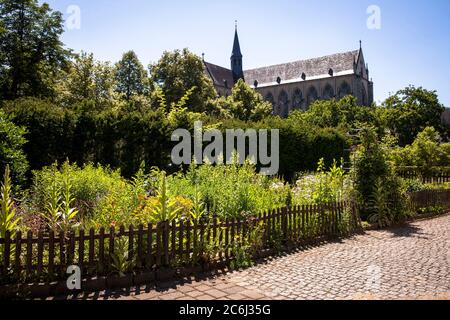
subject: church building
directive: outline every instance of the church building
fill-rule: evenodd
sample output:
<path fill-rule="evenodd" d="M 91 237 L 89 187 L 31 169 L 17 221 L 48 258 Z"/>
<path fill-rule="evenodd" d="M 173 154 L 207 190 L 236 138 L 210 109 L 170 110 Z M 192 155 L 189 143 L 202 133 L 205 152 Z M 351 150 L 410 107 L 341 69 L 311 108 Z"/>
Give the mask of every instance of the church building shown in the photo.
<path fill-rule="evenodd" d="M 239 79 L 243 79 L 246 83 L 256 90 L 268 101 L 273 105 L 274 114 L 285 117 L 293 110 L 298 109 L 306 110 L 315 100 L 324 100 L 334 98 L 341 98 L 347 95 L 354 95 L 358 100 L 360 105 L 368 106 L 373 103 L 373 83 L 369 77 L 369 68 L 365 62 L 361 42 L 358 50 L 334 54 L 322 57 L 247 70 L 243 70 L 243 57 L 240 47 L 238 32 L 236 26 L 231 62 L 231 69 L 224 68 L 204 61 L 205 70 L 213 82 L 218 94 L 222 96 L 229 96 L 234 85 Z"/>

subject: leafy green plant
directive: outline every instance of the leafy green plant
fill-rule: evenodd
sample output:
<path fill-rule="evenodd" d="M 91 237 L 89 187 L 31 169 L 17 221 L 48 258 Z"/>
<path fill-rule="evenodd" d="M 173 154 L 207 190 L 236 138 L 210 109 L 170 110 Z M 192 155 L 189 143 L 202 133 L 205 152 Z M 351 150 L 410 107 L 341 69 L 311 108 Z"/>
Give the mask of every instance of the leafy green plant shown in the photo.
<path fill-rule="evenodd" d="M 230 264 L 230 267 L 233 269 L 247 268 L 253 266 L 253 262 L 251 252 L 251 247 L 248 243 L 242 244 L 241 241 L 242 240 L 240 236 L 236 236 L 233 245 L 231 246 L 232 256 L 233 254 L 233 259 Z"/>
<path fill-rule="evenodd" d="M 191 220 L 198 223 L 206 214 L 207 213 L 205 207 L 204 203 L 201 201 L 202 197 L 201 193 L 200 192 L 196 192 L 194 196 L 193 204 L 193 208 L 190 212 L 190 216 Z"/>
<path fill-rule="evenodd" d="M 393 223 L 393 219 L 391 209 L 391 204 L 389 200 L 389 195 L 388 190 L 386 190 L 381 179 L 379 179 L 374 186 L 374 190 L 369 201 L 369 205 L 371 214 L 368 219 L 369 222 L 377 224 L 381 228 L 389 226 Z"/>
<path fill-rule="evenodd" d="M 156 199 L 158 200 L 156 206 L 150 209 L 151 213 L 149 217 L 153 222 L 161 222 L 170 221 L 174 220 L 177 216 L 181 209 L 177 204 L 175 200 L 171 198 L 168 194 L 166 173 L 162 171 L 160 178 L 160 182 L 158 190 L 156 192 L 157 194 Z"/>
<path fill-rule="evenodd" d="M 120 276 L 124 276 L 128 272 L 132 270 L 135 265 L 136 261 L 136 257 L 130 257 L 129 244 L 129 238 L 121 237 L 114 240 L 114 251 L 111 256 L 112 262 L 112 266 L 116 272 L 118 272 Z"/>
<path fill-rule="evenodd" d="M 75 208 L 72 207 L 75 200 L 72 194 L 72 183 L 68 175 L 62 175 L 62 187 L 55 181 L 52 182 L 47 192 L 46 198 L 47 202 L 45 206 L 46 212 L 42 214 L 51 230 L 60 230 L 66 232 L 68 231 L 77 225 L 74 221 L 79 211 Z"/>
<path fill-rule="evenodd" d="M 1 196 L 0 201 L 0 238 L 4 238 L 7 231 L 12 232 L 17 228 L 20 218 L 16 218 L 16 211 L 14 202 L 11 195 L 12 189 L 12 185 L 10 175 L 10 169 L 8 164 L 5 169 L 4 177 L 2 185 L 0 189 Z"/>

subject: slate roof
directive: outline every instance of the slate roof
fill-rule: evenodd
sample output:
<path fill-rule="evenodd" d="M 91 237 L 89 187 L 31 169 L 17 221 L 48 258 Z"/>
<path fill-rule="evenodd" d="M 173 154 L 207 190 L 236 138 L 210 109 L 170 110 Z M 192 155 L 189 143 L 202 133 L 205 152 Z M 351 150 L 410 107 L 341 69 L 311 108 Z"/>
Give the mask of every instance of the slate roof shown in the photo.
<path fill-rule="evenodd" d="M 334 75 L 354 73 L 354 64 L 357 60 L 359 55 L 359 50 L 358 50 L 330 55 L 322 57 L 271 66 L 244 71 L 244 76 L 247 83 L 252 86 L 254 85 L 254 81 L 257 80 L 259 85 L 275 83 L 278 77 L 280 77 L 282 82 L 287 82 L 295 79 L 300 80 L 303 72 L 306 76 L 306 80 L 313 78 L 319 78 L 328 75 L 330 68 L 333 69 Z"/>
<path fill-rule="evenodd" d="M 233 75 L 231 70 L 212 64 L 213 63 L 204 62 L 206 70 L 209 75 L 214 83 L 214 85 L 218 86 L 225 87 L 224 81 L 226 80 L 228 85 L 228 88 L 232 88 L 234 84 L 234 80 Z"/>

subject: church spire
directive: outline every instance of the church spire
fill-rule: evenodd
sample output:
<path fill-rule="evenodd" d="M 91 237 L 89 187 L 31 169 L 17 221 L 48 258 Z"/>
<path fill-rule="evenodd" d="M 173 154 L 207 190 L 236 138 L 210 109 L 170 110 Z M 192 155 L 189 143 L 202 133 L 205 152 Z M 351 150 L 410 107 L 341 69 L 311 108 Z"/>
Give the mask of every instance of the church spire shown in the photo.
<path fill-rule="evenodd" d="M 243 57 L 241 52 L 238 34 L 237 25 L 237 21 L 235 21 L 235 32 L 233 48 L 231 59 L 231 68 L 233 75 L 234 81 L 236 82 L 240 79 L 244 79 L 243 66 L 242 59 Z"/>
<path fill-rule="evenodd" d="M 235 26 L 235 31 L 234 42 L 233 47 L 232 56 L 241 57 L 242 57 L 242 53 L 241 52 L 239 40 L 237 26 L 237 20 Z"/>

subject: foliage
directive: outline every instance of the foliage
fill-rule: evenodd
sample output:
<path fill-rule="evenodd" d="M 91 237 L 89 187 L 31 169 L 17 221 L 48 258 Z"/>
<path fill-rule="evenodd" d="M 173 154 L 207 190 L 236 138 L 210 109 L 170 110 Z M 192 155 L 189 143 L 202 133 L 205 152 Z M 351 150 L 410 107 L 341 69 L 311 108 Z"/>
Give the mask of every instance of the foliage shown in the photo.
<path fill-rule="evenodd" d="M 102 112 L 89 112 L 85 111 L 77 112 L 71 110 L 60 108 L 52 103 L 32 98 L 28 98 L 5 103 L 4 110 L 11 118 L 16 125 L 23 126 L 28 129 L 25 137 L 29 142 L 25 144 L 24 149 L 33 170 L 52 165 L 55 161 L 62 163 L 68 159 L 72 162 L 76 162 L 81 166 L 86 163 L 98 163 L 120 170 L 125 177 L 130 177 L 139 170 L 140 164 L 144 161 L 151 166 L 158 166 L 164 169 L 169 162 L 169 157 L 173 144 L 170 140 L 171 129 L 167 120 L 167 116 L 162 110 L 148 111 L 144 114 L 137 112 L 123 112 L 111 110 Z"/>
<path fill-rule="evenodd" d="M 403 147 L 405 148 L 397 147 L 393 150 L 391 157 L 396 167 L 417 167 L 420 173 L 426 176 L 428 174 L 432 173 L 434 167 L 450 167 L 450 143 L 441 143 L 441 138 L 436 130 L 432 127 L 428 127 L 418 134 L 418 135 L 414 142 L 410 145 Z"/>
<path fill-rule="evenodd" d="M 10 176 L 10 170 L 8 164 L 5 169 L 4 177 L 2 185 L 0 189 L 1 196 L 0 201 L 0 238 L 5 238 L 6 233 L 7 231 L 12 232 L 16 229 L 20 219 L 16 217 L 16 210 L 14 202 L 12 198 L 12 184 Z"/>
<path fill-rule="evenodd" d="M 182 208 L 173 197 L 168 196 L 167 178 L 165 172 L 161 172 L 159 178 L 159 186 L 156 191 L 156 195 L 154 204 L 149 206 L 145 206 L 143 212 L 142 212 L 149 221 L 153 223 L 172 221 L 176 218 L 182 209 Z"/>
<path fill-rule="evenodd" d="M 146 70 L 143 67 L 134 51 L 130 51 L 123 54 L 122 58 L 116 65 L 115 76 L 117 84 L 116 85 L 116 90 L 125 97 L 128 102 L 133 97 L 131 96 L 142 95 L 148 91 L 147 85 L 148 83 Z"/>
<path fill-rule="evenodd" d="M 423 131 L 426 127 L 433 127 L 442 133 L 443 129 L 441 118 L 445 108 L 439 101 L 438 97 L 435 91 L 429 91 L 420 87 L 410 86 L 399 91 L 394 95 L 388 98 L 383 104 L 387 111 L 386 116 L 389 129 L 398 136 L 400 146 L 404 146 L 412 143 L 419 133 Z"/>
<path fill-rule="evenodd" d="M 129 239 L 122 237 L 114 240 L 114 250 L 111 255 L 112 263 L 112 267 L 118 272 L 119 276 L 124 276 L 126 272 L 129 272 L 134 266 L 136 262 L 136 258 L 134 256 L 130 256 L 129 245 Z"/>
<path fill-rule="evenodd" d="M 324 159 L 321 159 L 318 164 L 318 168 L 315 175 L 305 174 L 297 181 L 293 191 L 293 204 L 295 205 L 312 204 L 310 203 L 319 204 L 337 202 L 345 200 L 349 200 L 351 189 L 350 181 L 343 168 L 343 162 L 339 167 L 336 159 L 327 172 Z"/>
<path fill-rule="evenodd" d="M 23 147 L 26 142 L 25 136 L 26 130 L 22 127 L 15 125 L 1 109 L 0 112 L 0 172 L 4 172 L 8 165 L 12 168 L 13 176 L 13 181 L 15 184 L 22 185 L 25 181 L 26 174 L 28 169 L 28 162 L 24 153 Z"/>
<path fill-rule="evenodd" d="M 169 188 L 170 195 L 181 195 L 186 198 L 195 199 L 200 194 L 206 210 L 211 214 L 216 214 L 220 217 L 233 217 L 237 218 L 246 216 L 250 214 L 256 214 L 265 210 L 278 208 L 284 206 L 289 192 L 289 186 L 284 184 L 281 180 L 256 174 L 255 167 L 248 162 L 242 166 L 236 164 L 215 166 L 207 165 L 199 166 L 191 165 L 186 174 L 178 173 L 168 178 Z"/>
<path fill-rule="evenodd" d="M 51 10 L 48 4 L 39 4 L 37 0 L 1 0 L 0 5 L 0 23 L 2 31 L 0 35 L 0 99 L 13 99 L 25 96 L 49 96 L 53 95 L 55 75 L 65 66 L 69 52 L 64 47 L 59 38 L 64 31 L 62 13 Z"/>
<path fill-rule="evenodd" d="M 220 118 L 226 118 L 239 119 L 245 121 L 259 121 L 272 114 L 272 105 L 268 102 L 265 101 L 261 95 L 249 86 L 241 79 L 233 87 L 231 95 L 226 98 L 222 97 L 217 98 L 215 101 L 210 100 L 208 104 L 208 111 L 213 114 L 218 116 Z"/>
<path fill-rule="evenodd" d="M 57 230 L 67 232 L 77 225 L 73 222 L 79 211 L 75 208 L 72 207 L 75 200 L 72 194 L 72 182 L 70 176 L 66 174 L 62 174 L 61 181 L 61 187 L 56 180 L 51 181 L 50 185 L 45 194 L 45 211 L 42 215 L 47 222 L 48 226 L 51 230 Z"/>
<path fill-rule="evenodd" d="M 349 129 L 358 128 L 368 124 L 380 124 L 380 120 L 375 111 L 376 107 L 359 106 L 356 98 L 352 96 L 347 96 L 341 99 L 319 100 L 315 101 L 306 112 L 299 111 L 295 111 L 289 115 L 291 119 L 321 127 L 341 127 L 348 131 Z"/>
<path fill-rule="evenodd" d="M 150 65 L 150 79 L 153 87 L 160 86 L 167 99 L 167 104 L 169 105 L 180 100 L 188 90 L 195 87 L 195 91 L 191 96 L 189 102 L 189 111 L 202 112 L 206 110 L 206 101 L 210 98 L 214 98 L 216 93 L 212 82 L 205 72 L 203 61 L 197 56 L 192 53 L 187 49 L 181 51 L 177 50 L 170 52 L 165 52 L 157 63 Z"/>
<path fill-rule="evenodd" d="M 369 127 L 361 131 L 360 136 L 361 144 L 352 156 L 353 166 L 353 175 L 356 197 L 360 204 L 361 208 L 361 215 L 363 219 L 370 218 L 377 221 L 382 225 L 390 224 L 402 221 L 407 215 L 405 190 L 402 189 L 402 182 L 395 174 L 392 164 L 389 159 L 387 146 L 380 142 L 374 130 Z"/>
<path fill-rule="evenodd" d="M 114 70 L 108 62 L 100 62 L 95 60 L 93 54 L 83 52 L 76 54 L 69 64 L 67 70 L 60 73 L 56 88 L 56 96 L 54 100 L 59 105 L 71 109 L 77 109 L 95 111 L 99 111 L 118 107 L 117 102 L 118 98 L 115 93 Z"/>

